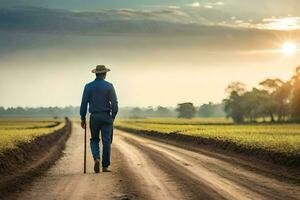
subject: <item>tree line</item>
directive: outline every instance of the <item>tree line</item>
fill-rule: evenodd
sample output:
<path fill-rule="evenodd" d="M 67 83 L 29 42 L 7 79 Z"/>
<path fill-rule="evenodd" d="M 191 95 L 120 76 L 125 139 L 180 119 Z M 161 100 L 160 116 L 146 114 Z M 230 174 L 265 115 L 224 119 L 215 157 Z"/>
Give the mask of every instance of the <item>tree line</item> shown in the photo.
<path fill-rule="evenodd" d="M 178 117 L 178 116 L 186 118 L 199 117 L 225 117 L 225 112 L 223 111 L 224 105 L 222 104 L 216 104 L 209 102 L 211 103 L 201 105 L 200 107 L 195 107 L 192 103 L 192 113 L 181 113 L 180 110 L 173 107 L 165 107 L 161 106 L 153 107 L 145 107 L 147 108 L 139 107 L 121 107 L 119 110 L 118 117 L 123 118 L 167 118 Z M 0 107 L 0 117 L 4 118 L 7 117 L 37 117 L 79 117 L 79 106 L 68 106 L 66 107 L 40 107 L 34 108 L 12 107 L 8 108 Z M 183 103 L 183 112 L 184 112 L 185 107 Z M 187 103 L 188 107 L 190 106 L 190 103 Z"/>
<path fill-rule="evenodd" d="M 193 103 L 187 102 L 188 103 L 184 103 L 178 104 L 177 108 L 169 107 L 165 107 L 159 106 L 155 108 L 152 107 L 142 108 L 137 107 L 133 108 L 129 108 L 125 114 L 124 110 L 120 114 L 121 117 L 130 118 L 142 118 L 153 117 L 151 118 L 168 117 L 190 118 L 197 117 L 225 117 L 226 115 L 224 111 L 224 105 L 222 104 L 215 104 L 211 102 L 207 104 L 204 104 L 199 107 L 194 107 Z"/>
<path fill-rule="evenodd" d="M 193 103 L 189 102 L 185 102 L 187 103 L 182 103 L 178 104 L 176 110 L 178 114 L 177 117 L 180 118 L 194 118 L 195 116 L 199 117 L 210 118 L 221 118 L 226 116 L 226 115 L 224 111 L 224 104 L 221 104 L 209 102 L 208 104 L 203 104 L 198 108 L 193 105 Z"/>
<path fill-rule="evenodd" d="M 228 97 L 223 100 L 225 110 L 227 117 L 231 117 L 236 123 L 251 122 L 263 121 L 278 122 L 285 122 L 289 121 L 296 122 L 300 122 L 300 66 L 297 67 L 293 76 L 289 80 L 285 81 L 277 78 L 273 79 L 267 79 L 259 83 L 258 87 L 255 87 L 251 90 L 247 90 L 245 84 L 238 82 L 234 82 L 229 85 L 226 90 Z"/>
<path fill-rule="evenodd" d="M 69 106 L 65 107 L 39 107 L 35 108 L 21 107 L 10 107 L 8 108 L 0 107 L 0 117 L 4 118 L 7 117 L 12 117 L 10 118 L 19 117 L 29 118 L 48 117 L 74 117 L 79 115 L 79 107 Z"/>

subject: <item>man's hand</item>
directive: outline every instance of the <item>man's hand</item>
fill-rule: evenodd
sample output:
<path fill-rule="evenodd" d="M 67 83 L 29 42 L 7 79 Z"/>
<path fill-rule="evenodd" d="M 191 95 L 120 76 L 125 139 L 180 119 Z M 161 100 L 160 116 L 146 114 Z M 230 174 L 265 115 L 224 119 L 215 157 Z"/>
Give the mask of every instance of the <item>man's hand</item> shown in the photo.
<path fill-rule="evenodd" d="M 81 126 L 84 130 L 86 127 L 86 121 L 81 121 Z"/>

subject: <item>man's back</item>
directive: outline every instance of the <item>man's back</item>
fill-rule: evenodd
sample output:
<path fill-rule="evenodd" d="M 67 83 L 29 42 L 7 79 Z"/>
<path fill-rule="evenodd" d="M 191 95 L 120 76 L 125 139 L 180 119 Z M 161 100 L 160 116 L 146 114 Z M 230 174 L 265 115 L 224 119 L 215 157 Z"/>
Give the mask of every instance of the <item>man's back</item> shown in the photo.
<path fill-rule="evenodd" d="M 81 117 L 85 116 L 87 111 L 87 106 L 89 103 L 89 112 L 92 114 L 100 114 L 98 115 L 104 114 L 102 115 L 110 114 L 110 116 L 114 119 L 116 115 L 118 110 L 117 99 L 115 91 L 113 85 L 110 83 L 101 78 L 96 78 L 95 80 L 87 84 L 84 89 L 81 107 L 80 110 Z"/>

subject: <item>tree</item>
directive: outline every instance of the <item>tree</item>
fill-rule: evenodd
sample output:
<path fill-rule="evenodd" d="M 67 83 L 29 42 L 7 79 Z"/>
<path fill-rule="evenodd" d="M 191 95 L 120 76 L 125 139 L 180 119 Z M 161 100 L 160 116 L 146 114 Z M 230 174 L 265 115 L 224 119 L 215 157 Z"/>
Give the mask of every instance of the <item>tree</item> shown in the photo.
<path fill-rule="evenodd" d="M 6 115 L 5 114 L 5 108 L 4 107 L 0 107 L 0 116 Z"/>
<path fill-rule="evenodd" d="M 184 103 L 178 104 L 178 106 L 176 110 L 179 114 L 178 113 L 178 118 L 193 118 L 195 116 L 196 110 L 193 104 L 194 103 L 192 103 L 186 102 L 188 103 Z"/>
<path fill-rule="evenodd" d="M 142 116 L 142 110 L 140 108 L 136 107 L 132 109 L 130 113 L 131 115 L 131 117 L 136 118 L 141 118 Z"/>
<path fill-rule="evenodd" d="M 296 68 L 296 72 L 293 78 L 292 79 L 292 94 L 291 113 L 292 120 L 300 122 L 300 66 Z"/>
<path fill-rule="evenodd" d="M 214 114 L 214 106 L 212 102 L 207 103 L 209 104 L 204 104 L 201 106 L 200 107 L 198 113 L 199 116 L 202 117 L 212 117 Z"/>
<path fill-rule="evenodd" d="M 158 106 L 156 110 L 156 113 L 158 117 L 170 117 L 171 116 L 171 112 L 168 108 L 160 106 Z"/>
<path fill-rule="evenodd" d="M 260 90 L 256 88 L 253 88 L 252 91 L 246 92 L 243 96 L 242 109 L 243 107 L 245 117 L 250 121 L 253 122 L 257 120 L 257 118 L 261 117 L 265 119 L 266 116 L 270 116 L 272 122 L 274 119 L 272 112 L 270 115 L 270 111 L 275 105 L 275 103 L 273 98 L 271 95 L 270 96 L 266 90 Z"/>
<path fill-rule="evenodd" d="M 250 122 L 254 122 L 259 115 L 260 115 L 261 111 L 260 107 L 258 106 L 260 102 L 259 95 L 258 96 L 259 91 L 255 88 L 252 89 L 254 90 L 244 93 L 241 97 L 241 108 L 243 112 L 244 117 L 248 119 Z"/>
<path fill-rule="evenodd" d="M 278 90 L 278 88 L 279 88 L 285 83 L 282 80 L 278 79 L 267 79 L 263 81 L 258 84 L 261 85 L 264 89 L 265 90 L 270 94 L 272 94 Z"/>
<path fill-rule="evenodd" d="M 245 85 L 239 82 L 234 82 L 228 86 L 226 90 L 229 94 L 228 98 L 223 100 L 225 105 L 224 109 L 228 117 L 232 117 L 235 122 L 243 122 L 244 120 L 255 121 L 259 118 L 264 118 L 268 116 L 273 123 L 277 117 L 278 121 L 285 121 L 289 119 L 300 122 L 300 66 L 296 68 L 296 72 L 294 76 L 289 81 L 285 82 L 279 79 L 267 79 L 263 81 L 259 84 L 263 89 L 252 88 L 254 89 L 251 91 L 246 91 L 244 86 Z"/>
<path fill-rule="evenodd" d="M 271 121 L 275 121 L 274 116 L 275 115 L 279 116 L 278 117 L 278 121 L 282 121 L 288 114 L 290 97 L 291 90 L 291 86 L 290 82 L 283 82 L 282 80 L 278 79 L 265 79 L 267 80 L 261 82 L 260 84 L 263 88 L 272 98 L 273 99 L 268 99 L 272 102 L 265 102 L 269 104 L 269 109 L 268 111 L 270 115 L 271 119 Z"/>
<path fill-rule="evenodd" d="M 236 81 L 238 82 L 233 82 L 229 84 L 229 85 L 225 90 L 226 93 L 230 95 L 231 94 L 233 93 L 231 92 L 235 92 L 237 95 L 241 95 L 246 92 L 246 85 L 244 83 L 240 82 Z"/>
<path fill-rule="evenodd" d="M 242 95 L 246 92 L 246 85 L 240 82 L 232 82 L 226 89 L 225 91 L 229 94 L 229 97 L 228 98 L 223 100 L 224 106 L 224 111 L 226 112 L 226 116 L 229 117 L 231 117 L 236 123 L 240 123 L 244 122 L 245 116 L 245 112 L 243 108 L 243 101 L 244 99 Z"/>
<path fill-rule="evenodd" d="M 276 112 L 278 117 L 278 121 L 281 121 L 286 119 L 289 114 L 290 110 L 290 106 L 291 96 L 292 86 L 290 81 L 284 83 L 274 92 L 273 96 L 276 103 Z"/>
<path fill-rule="evenodd" d="M 224 111 L 226 112 L 226 116 L 229 117 L 231 117 L 236 123 L 240 123 L 244 122 L 244 111 L 242 107 L 242 100 L 243 100 L 242 96 L 238 95 L 238 93 L 234 91 L 232 91 L 228 99 L 224 99 L 223 101 L 225 106 L 224 107 Z"/>
<path fill-rule="evenodd" d="M 152 106 L 147 107 L 145 110 L 144 109 L 142 114 L 145 116 L 143 117 L 154 117 L 155 116 L 155 112 Z"/>

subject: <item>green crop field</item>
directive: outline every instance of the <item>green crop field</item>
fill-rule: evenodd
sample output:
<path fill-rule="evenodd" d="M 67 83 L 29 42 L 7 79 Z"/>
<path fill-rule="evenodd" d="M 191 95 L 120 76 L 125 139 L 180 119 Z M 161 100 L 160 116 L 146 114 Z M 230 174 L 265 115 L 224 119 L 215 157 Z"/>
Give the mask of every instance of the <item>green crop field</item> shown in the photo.
<path fill-rule="evenodd" d="M 12 149 L 17 148 L 19 144 L 24 143 L 28 143 L 37 137 L 51 133 L 56 130 L 58 130 L 64 127 L 65 123 L 64 121 L 60 120 L 33 120 L 28 120 L 24 119 L 14 120 L 13 120 L 4 119 L 0 120 L 0 153 L 2 153 L 8 150 Z"/>
<path fill-rule="evenodd" d="M 116 127 L 121 129 L 141 131 L 152 131 L 165 134 L 176 133 L 215 140 L 231 142 L 248 149 L 261 149 L 274 152 L 278 152 L 290 155 L 300 155 L 300 124 L 277 124 L 239 125 L 232 124 L 232 122 L 225 119 L 194 119 L 190 120 L 182 119 L 139 119 L 137 120 L 116 120 Z"/>
<path fill-rule="evenodd" d="M 231 124 L 233 123 L 231 119 L 221 118 L 198 118 L 188 119 L 170 118 L 150 118 L 146 119 L 139 119 L 121 120 L 118 121 L 127 121 L 130 123 L 141 123 L 160 124 L 164 124 L 183 125 L 194 125 L 213 124 Z"/>

